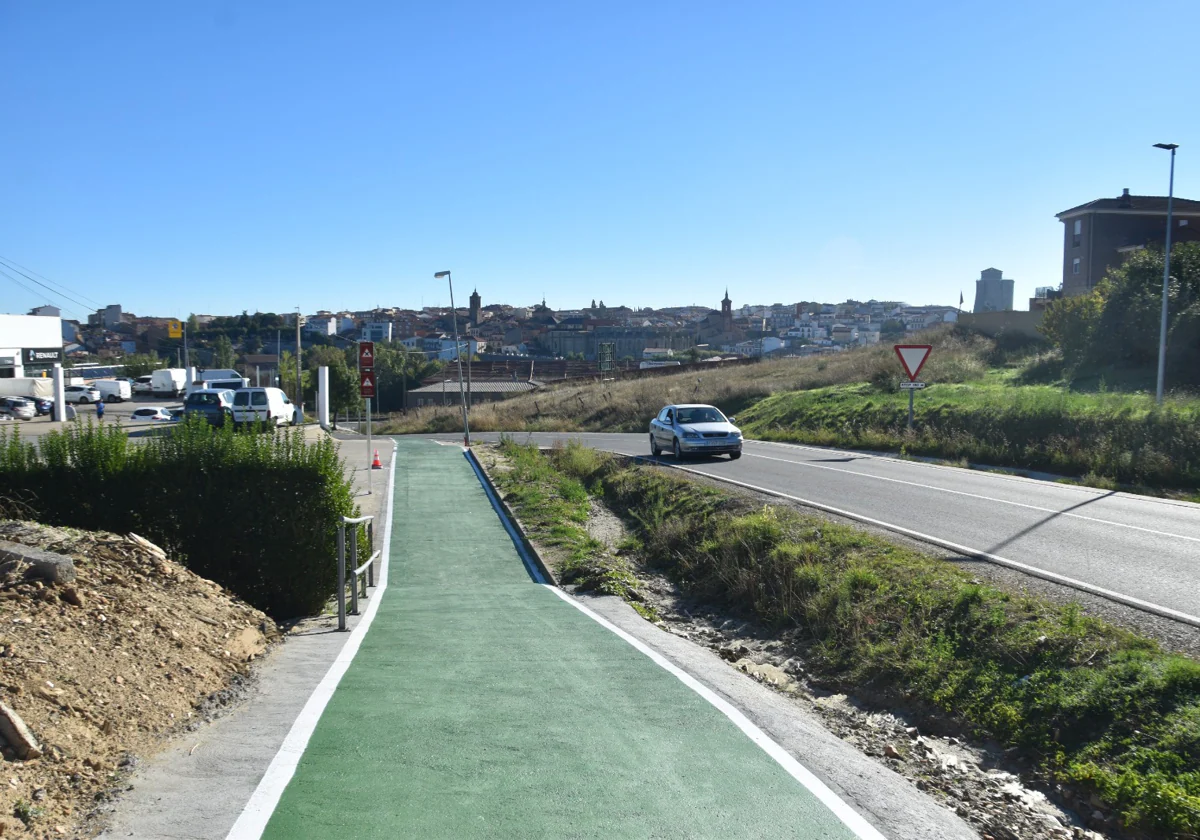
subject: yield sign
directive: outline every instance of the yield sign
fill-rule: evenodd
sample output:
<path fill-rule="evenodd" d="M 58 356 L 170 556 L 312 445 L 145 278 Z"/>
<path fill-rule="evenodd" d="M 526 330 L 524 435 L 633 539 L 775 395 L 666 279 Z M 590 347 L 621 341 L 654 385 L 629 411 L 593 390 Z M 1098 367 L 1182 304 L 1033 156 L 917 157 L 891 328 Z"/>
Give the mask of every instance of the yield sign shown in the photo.
<path fill-rule="evenodd" d="M 374 342 L 364 341 L 359 343 L 358 347 L 359 355 L 359 367 L 365 369 L 369 369 L 373 368 L 374 358 Z"/>
<path fill-rule="evenodd" d="M 894 349 L 911 381 L 915 380 L 928 357 L 932 349 L 932 345 L 895 345 Z"/>
<path fill-rule="evenodd" d="M 360 396 L 364 398 L 371 398 L 375 396 L 375 377 L 372 370 L 363 370 L 360 374 Z"/>

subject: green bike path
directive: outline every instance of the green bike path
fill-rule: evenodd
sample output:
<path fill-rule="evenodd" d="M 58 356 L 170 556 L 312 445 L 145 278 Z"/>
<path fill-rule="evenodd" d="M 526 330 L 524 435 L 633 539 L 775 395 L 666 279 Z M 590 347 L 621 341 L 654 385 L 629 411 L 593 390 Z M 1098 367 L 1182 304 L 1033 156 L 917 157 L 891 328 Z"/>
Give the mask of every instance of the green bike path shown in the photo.
<path fill-rule="evenodd" d="M 856 835 L 721 712 L 641 652 L 531 578 L 476 475 L 459 448 L 402 439 L 398 444 L 388 586 L 360 649 L 327 706 L 265 830 L 263 837 L 448 838 L 850 838 Z"/>

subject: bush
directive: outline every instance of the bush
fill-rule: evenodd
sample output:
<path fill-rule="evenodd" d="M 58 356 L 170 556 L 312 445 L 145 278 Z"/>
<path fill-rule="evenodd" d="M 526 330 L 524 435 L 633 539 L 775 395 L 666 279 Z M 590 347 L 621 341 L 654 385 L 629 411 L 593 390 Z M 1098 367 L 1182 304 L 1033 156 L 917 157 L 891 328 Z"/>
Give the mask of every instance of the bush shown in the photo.
<path fill-rule="evenodd" d="M 341 516 L 354 514 L 353 493 L 331 439 L 307 445 L 299 429 L 271 433 L 235 432 L 230 424 L 215 430 L 197 415 L 171 428 L 173 433 L 135 444 L 119 426 L 88 424 L 46 434 L 38 447 L 21 440 L 18 433 L 0 429 L 0 478 L 11 501 L 41 523 L 139 534 L 159 544 L 193 571 L 212 580 L 278 619 L 318 612 L 336 587 L 336 531 Z"/>

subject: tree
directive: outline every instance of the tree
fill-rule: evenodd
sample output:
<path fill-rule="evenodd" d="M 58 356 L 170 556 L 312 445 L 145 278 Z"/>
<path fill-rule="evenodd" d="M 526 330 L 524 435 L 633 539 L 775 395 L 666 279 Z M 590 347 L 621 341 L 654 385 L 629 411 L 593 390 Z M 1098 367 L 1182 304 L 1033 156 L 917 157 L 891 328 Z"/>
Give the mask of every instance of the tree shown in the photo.
<path fill-rule="evenodd" d="M 216 339 L 214 346 L 214 362 L 213 367 L 217 368 L 232 369 L 236 361 L 236 355 L 231 341 L 228 336 L 223 334 Z"/>
<path fill-rule="evenodd" d="M 186 329 L 189 335 L 194 336 L 198 333 L 200 328 L 197 317 L 194 313 L 189 315 L 186 321 Z"/>
<path fill-rule="evenodd" d="M 148 375 L 161 366 L 161 362 L 156 352 L 152 352 L 148 354 L 133 354 L 125 356 L 122 361 L 125 376 L 133 378 Z"/>
<path fill-rule="evenodd" d="M 258 333 L 259 332 L 255 331 L 248 334 L 244 343 L 244 349 L 247 354 L 253 354 L 261 352 L 263 344 Z"/>

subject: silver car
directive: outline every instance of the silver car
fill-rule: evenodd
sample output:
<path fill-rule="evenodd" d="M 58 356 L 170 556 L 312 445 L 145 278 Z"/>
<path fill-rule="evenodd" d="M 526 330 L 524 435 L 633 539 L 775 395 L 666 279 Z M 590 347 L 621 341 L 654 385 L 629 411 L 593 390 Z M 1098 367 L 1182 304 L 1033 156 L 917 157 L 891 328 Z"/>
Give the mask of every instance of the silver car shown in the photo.
<path fill-rule="evenodd" d="M 36 408 L 34 403 L 30 400 L 19 397 L 8 397 L 0 399 L 0 415 L 10 416 L 15 419 L 32 420 L 36 415 Z"/>
<path fill-rule="evenodd" d="M 726 453 L 734 460 L 740 458 L 743 440 L 741 431 L 733 423 L 733 418 L 728 418 L 718 409 L 709 405 L 697 404 L 667 405 L 650 423 L 649 432 L 651 453 L 657 457 L 663 450 L 670 450 L 678 460 L 689 454 L 709 455 Z"/>

